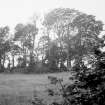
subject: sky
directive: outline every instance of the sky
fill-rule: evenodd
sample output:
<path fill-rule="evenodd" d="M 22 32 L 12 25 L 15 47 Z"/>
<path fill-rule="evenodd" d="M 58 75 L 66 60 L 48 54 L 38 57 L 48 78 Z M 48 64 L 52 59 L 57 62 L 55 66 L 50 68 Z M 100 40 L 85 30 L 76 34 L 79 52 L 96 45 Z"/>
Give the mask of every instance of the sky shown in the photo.
<path fill-rule="evenodd" d="M 75 9 L 85 13 L 95 15 L 97 19 L 102 20 L 105 24 L 105 12 L 104 14 L 105 6 L 105 0 L 0 0 L 0 26 L 4 26 L 7 25 L 13 30 L 16 25 L 16 24 L 21 23 L 27 23 L 31 18 L 34 14 L 38 14 L 38 15 L 47 13 L 49 11 L 55 8 L 63 7 L 68 8 Z"/>

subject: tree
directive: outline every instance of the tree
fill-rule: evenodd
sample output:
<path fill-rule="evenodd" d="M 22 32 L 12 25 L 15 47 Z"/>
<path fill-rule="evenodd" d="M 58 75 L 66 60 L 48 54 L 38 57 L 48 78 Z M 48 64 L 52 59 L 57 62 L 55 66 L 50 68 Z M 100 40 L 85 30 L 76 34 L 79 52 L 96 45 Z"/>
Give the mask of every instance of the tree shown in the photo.
<path fill-rule="evenodd" d="M 35 54 L 35 37 L 38 32 L 38 27 L 37 29 L 36 24 L 28 24 L 26 25 L 18 24 L 15 29 L 16 30 L 14 40 L 19 41 L 21 44 L 23 57 L 24 59 L 23 58 L 24 62 L 23 65 L 24 63 L 24 67 L 26 67 L 27 60 L 27 56 L 30 57 L 29 55 L 33 54 L 32 55 L 34 58 Z"/>
<path fill-rule="evenodd" d="M 55 77 L 47 77 L 51 80 L 51 84 L 57 85 L 55 84 L 59 83 L 59 91 L 55 91 L 51 89 L 48 90 L 50 96 L 61 95 L 63 99 L 62 98 L 63 102 L 61 103 L 54 102 L 51 104 L 56 105 L 88 105 L 104 105 L 105 103 L 105 50 L 104 52 L 99 48 L 103 48 L 104 46 L 104 40 L 102 44 L 102 42 L 97 45 L 99 46 L 95 46 L 94 44 L 93 51 L 95 55 L 96 59 L 94 63 L 95 63 L 95 67 L 94 69 L 90 68 L 87 68 L 84 64 L 84 62 L 78 62 L 78 67 L 76 64 L 74 68 L 73 67 L 73 72 L 72 77 L 68 78 L 71 80 L 69 81 L 73 80 L 73 83 L 71 84 L 67 84 L 63 85 L 62 80 L 63 79 L 58 79 Z"/>
<path fill-rule="evenodd" d="M 83 14 L 78 16 L 74 19 L 73 26 L 74 27 L 75 25 L 78 29 L 78 32 L 76 38 L 77 36 L 77 42 L 74 38 L 73 42 L 74 41 L 76 45 L 75 48 L 77 49 L 75 50 L 78 54 L 77 59 L 80 63 L 81 59 L 82 61 L 83 55 L 86 55 L 90 53 L 91 55 L 94 51 L 93 49 L 95 45 L 96 46 L 100 45 L 102 40 L 99 38 L 100 33 L 103 29 L 103 23 L 101 21 L 97 21 L 94 16 L 85 14 Z"/>
<path fill-rule="evenodd" d="M 104 105 L 105 103 L 105 82 L 104 84 L 105 78 L 104 79 L 105 75 L 105 52 L 103 52 L 99 49 L 102 48 L 104 44 L 103 42 L 103 45 L 100 45 L 96 47 L 95 45 L 94 49 L 94 53 L 96 58 L 95 64 L 95 68 L 93 69 L 89 68 L 89 70 L 83 63 L 82 61 L 82 66 L 80 62 L 79 66 L 74 69 L 74 71 L 76 74 L 74 77 L 76 80 L 73 85 L 69 85 L 68 89 L 71 89 L 69 96 L 69 97 L 73 97 L 71 99 L 69 98 L 70 99 L 70 103 L 76 105 L 76 104 L 81 105 Z"/>
<path fill-rule="evenodd" d="M 76 10 L 71 9 L 67 8 L 58 8 L 56 9 L 55 9 L 48 13 L 45 17 L 45 19 L 44 23 L 46 27 L 50 27 L 50 29 L 51 29 L 56 33 L 58 41 L 59 47 L 61 48 L 60 52 L 61 51 L 66 48 L 67 56 L 67 66 L 69 70 L 70 68 L 70 63 L 72 54 L 71 52 L 71 56 L 70 57 L 69 47 L 70 49 L 69 45 L 70 39 L 72 36 L 71 32 L 72 33 L 74 31 L 76 31 L 76 28 L 70 27 L 70 24 L 72 24 L 72 20 L 81 13 Z M 64 41 L 65 40 L 67 41 Z M 66 46 L 65 45 L 66 43 Z"/>
<path fill-rule="evenodd" d="M 25 50 L 27 50 L 25 46 L 24 45 L 24 44 L 26 40 L 25 27 L 23 24 L 17 24 L 15 28 L 14 41 L 19 42 L 20 46 L 22 47 L 21 54 L 22 55 L 24 59 L 23 60 L 24 64 L 23 62 L 24 66 L 26 66 L 26 55 L 27 51 Z"/>
<path fill-rule="evenodd" d="M 65 49 L 67 53 L 68 70 L 69 68 L 70 70 L 70 63 L 72 59 L 77 59 L 77 57 L 79 57 L 78 60 L 82 60 L 83 55 L 84 55 L 89 52 L 91 52 L 92 48 L 92 47 L 95 43 L 96 46 L 100 40 L 98 37 L 99 33 L 102 31 L 102 27 L 103 25 L 101 21 L 96 21 L 94 16 L 85 14 L 76 10 L 71 9 L 67 8 L 57 8 L 59 9 L 55 9 L 50 12 L 45 16 L 45 20 L 44 23 L 46 27 L 50 27 L 50 30 L 53 30 L 56 34 L 58 37 L 58 42 L 61 48 L 61 49 Z M 91 50 L 88 50 L 89 49 Z"/>
<path fill-rule="evenodd" d="M 22 48 L 21 50 L 21 46 L 20 48 L 19 45 L 15 44 L 12 40 L 10 43 L 10 49 L 11 47 L 10 51 L 12 58 L 12 68 L 16 67 L 14 66 L 15 64 L 15 56 L 19 56 L 21 52 Z"/>
<path fill-rule="evenodd" d="M 4 66 L 5 62 L 6 54 L 10 49 L 9 40 L 8 42 L 9 32 L 9 27 L 7 26 L 3 27 L 0 27 L 0 69 L 2 72 L 5 67 Z"/>
<path fill-rule="evenodd" d="M 49 49 L 49 43 L 51 39 L 48 39 L 50 38 L 46 35 L 45 35 L 41 37 L 40 38 L 38 44 L 38 50 L 41 57 L 42 55 L 42 63 L 44 61 L 46 53 Z"/>
<path fill-rule="evenodd" d="M 46 51 L 45 62 L 46 60 L 50 70 L 54 72 L 55 70 L 55 73 L 58 69 L 59 57 L 58 48 L 54 42 L 53 41 L 50 47 L 51 48 Z"/>

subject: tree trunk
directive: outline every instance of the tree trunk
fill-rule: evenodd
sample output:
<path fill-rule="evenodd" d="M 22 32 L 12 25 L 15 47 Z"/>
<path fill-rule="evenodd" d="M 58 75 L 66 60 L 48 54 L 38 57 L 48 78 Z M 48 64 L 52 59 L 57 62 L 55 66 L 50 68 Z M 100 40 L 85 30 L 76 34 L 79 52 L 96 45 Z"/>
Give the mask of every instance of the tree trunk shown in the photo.
<path fill-rule="evenodd" d="M 10 64 L 11 66 L 10 59 L 8 59 L 9 63 L 8 64 L 8 71 L 11 72 L 10 69 L 11 69 Z"/>
<path fill-rule="evenodd" d="M 68 24 L 67 31 L 67 68 L 70 72 L 71 68 L 71 63 L 70 54 L 68 53 L 70 53 L 69 49 L 70 51 L 69 46 L 70 46 L 69 41 L 70 41 L 69 38 L 69 26 Z"/>
<path fill-rule="evenodd" d="M 14 53 L 12 56 L 12 66 L 14 69 Z"/>
<path fill-rule="evenodd" d="M 4 65 L 5 67 L 5 54 L 3 57 L 3 66 L 5 69 Z"/>
<path fill-rule="evenodd" d="M 69 57 L 67 57 L 67 68 L 69 72 L 71 69 L 71 61 Z M 68 55 L 67 54 L 67 56 L 68 56 Z"/>
<path fill-rule="evenodd" d="M 50 44 L 50 39 L 49 41 L 50 38 L 49 33 L 49 29 L 47 30 L 48 42 L 48 52 L 50 56 L 50 49 L 51 45 Z"/>
<path fill-rule="evenodd" d="M 69 48 L 69 44 L 68 42 L 67 53 L 67 68 L 70 72 L 71 68 L 71 61 Z"/>
<path fill-rule="evenodd" d="M 23 62 L 23 67 L 26 67 L 26 59 L 27 61 L 26 56 L 26 50 L 24 46 L 23 45 L 24 56 L 23 54 L 24 62 L 23 60 L 24 64 Z"/>
<path fill-rule="evenodd" d="M 2 68 L 1 60 L 0 58 L 0 73 L 2 70 L 1 71 Z"/>

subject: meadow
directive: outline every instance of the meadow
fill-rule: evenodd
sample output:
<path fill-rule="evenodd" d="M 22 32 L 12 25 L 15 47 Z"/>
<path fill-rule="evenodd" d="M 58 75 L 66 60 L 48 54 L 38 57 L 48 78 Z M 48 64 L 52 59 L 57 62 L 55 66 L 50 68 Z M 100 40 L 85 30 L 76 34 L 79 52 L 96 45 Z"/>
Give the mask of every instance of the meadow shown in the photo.
<path fill-rule="evenodd" d="M 32 100 L 33 100 L 35 96 L 36 96 L 43 100 L 44 103 L 49 104 L 53 101 L 59 100 L 61 98 L 57 97 L 49 97 L 47 91 L 47 89 L 51 88 L 53 88 L 51 87 L 56 88 L 51 85 L 49 79 L 48 81 L 48 76 L 53 76 L 59 78 L 63 78 L 63 83 L 67 83 L 71 81 L 68 81 L 69 76 L 70 78 L 70 73 L 68 72 L 65 72 L 61 73 L 57 73 L 41 74 L 0 74 L 0 104 L 3 105 L 21 105 L 19 104 L 24 105 L 28 104 L 30 105 Z"/>

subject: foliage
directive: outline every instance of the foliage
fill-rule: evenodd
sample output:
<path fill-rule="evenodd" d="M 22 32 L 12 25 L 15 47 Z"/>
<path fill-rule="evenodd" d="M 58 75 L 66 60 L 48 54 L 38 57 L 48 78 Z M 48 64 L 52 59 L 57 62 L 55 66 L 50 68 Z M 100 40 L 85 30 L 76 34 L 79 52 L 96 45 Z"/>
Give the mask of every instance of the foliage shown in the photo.
<path fill-rule="evenodd" d="M 91 55 L 95 57 L 94 51 L 94 47 L 102 45 L 103 41 L 103 40 L 99 38 L 99 36 L 103 30 L 103 23 L 95 18 L 95 16 L 86 14 L 74 9 L 66 8 L 57 8 L 45 14 L 44 19 L 42 25 L 43 25 L 41 29 L 38 29 L 36 20 L 35 19 L 33 23 L 23 24 L 17 24 L 15 28 L 14 36 L 12 39 L 12 35 L 9 33 L 9 29 L 6 25 L 6 27 L 1 27 L 0 30 L 0 63 L 1 67 L 5 67 L 6 62 L 8 62 L 8 68 L 11 69 L 15 68 L 15 66 L 23 68 L 27 68 L 28 72 L 34 72 L 37 66 L 39 62 L 42 62 L 43 67 L 48 66 L 46 71 L 50 71 L 51 69 L 51 72 L 60 71 L 64 71 L 71 70 L 72 66 L 71 62 L 75 60 L 74 64 L 78 66 L 79 62 L 82 62 L 84 58 Z M 43 35 L 39 38 L 38 45 L 36 43 L 36 39 L 37 34 L 39 34 Z M 15 61 L 17 60 L 18 62 L 17 61 L 18 64 L 16 66 Z M 67 65 L 64 64 L 67 62 Z"/>
<path fill-rule="evenodd" d="M 34 96 L 32 100 L 32 105 L 45 105 L 45 102 L 44 104 L 43 99 L 40 99 L 34 92 Z"/>
<path fill-rule="evenodd" d="M 57 71 L 58 69 L 59 58 L 60 60 L 59 56 L 60 58 L 59 53 L 59 51 L 58 46 L 54 43 L 52 43 L 49 50 L 48 49 L 46 53 L 45 62 L 47 59 L 47 63 L 48 65 L 50 70 L 53 71 Z"/>
<path fill-rule="evenodd" d="M 28 61 L 27 58 L 30 58 L 29 66 L 32 66 L 32 63 L 34 66 L 33 61 L 34 58 L 33 58 L 35 54 L 35 39 L 36 35 L 38 32 L 38 27 L 37 29 L 36 24 L 29 24 L 25 25 L 21 24 L 18 24 L 15 29 L 15 32 L 14 41 L 20 42 L 21 48 L 21 54 L 23 57 L 23 63 L 22 64 L 25 68 L 26 66 Z"/>
<path fill-rule="evenodd" d="M 97 61 L 95 63 L 96 66 L 95 69 L 93 69 L 89 68 L 89 69 L 85 66 L 83 62 L 79 62 L 79 64 L 75 66 L 73 70 L 74 74 L 72 78 L 69 78 L 75 81 L 74 82 L 73 84 L 62 85 L 60 81 L 60 83 L 62 88 L 61 91 L 63 94 L 60 95 L 65 99 L 63 105 L 104 105 L 105 103 L 105 82 L 104 84 L 105 78 L 105 52 L 100 51 L 99 48 L 100 47 L 98 47 L 94 49 L 95 57 L 96 55 Z M 53 79 L 52 77 L 52 80 L 50 80 L 55 82 L 50 82 L 53 83 L 59 83 L 58 79 L 56 77 L 56 82 L 54 77 Z M 53 91 L 51 90 L 48 92 L 52 94 L 49 95 L 55 95 Z"/>
<path fill-rule="evenodd" d="M 47 27 L 51 32 L 53 29 L 54 34 L 56 34 L 57 38 L 56 37 L 57 43 L 55 44 L 59 45 L 61 50 L 58 52 L 62 53 L 62 51 L 65 51 L 67 56 L 66 55 L 67 65 L 67 69 L 70 70 L 71 68 L 71 60 L 75 59 L 75 61 L 82 60 L 83 56 L 93 52 L 92 50 L 94 46 L 97 46 L 100 42 L 100 41 L 99 37 L 98 37 L 100 33 L 103 29 L 103 23 L 101 21 L 97 21 L 93 15 L 89 15 L 78 11 L 74 9 L 64 8 L 59 8 L 52 10 L 52 11 L 45 15 L 44 23 L 45 27 Z M 63 62 L 62 63 L 63 65 Z"/>
<path fill-rule="evenodd" d="M 48 80 L 49 79 L 51 84 L 56 85 L 56 89 L 48 89 L 48 95 L 51 96 L 57 96 L 55 95 L 60 96 L 62 96 L 62 101 L 60 103 L 56 102 L 53 102 L 52 105 L 70 105 L 70 101 L 68 97 L 70 94 L 70 88 L 69 91 L 67 85 L 68 87 L 67 83 L 66 85 L 63 84 L 63 80 L 64 79 L 51 76 L 48 76 Z M 56 91 L 55 92 L 55 90 L 56 90 Z"/>
<path fill-rule="evenodd" d="M 9 27 L 7 26 L 3 27 L 0 27 L 0 72 L 3 72 L 5 67 L 4 66 L 6 55 L 6 53 L 10 51 L 10 44 L 8 39 L 9 33 Z M 3 64 L 2 62 L 3 59 Z"/>

